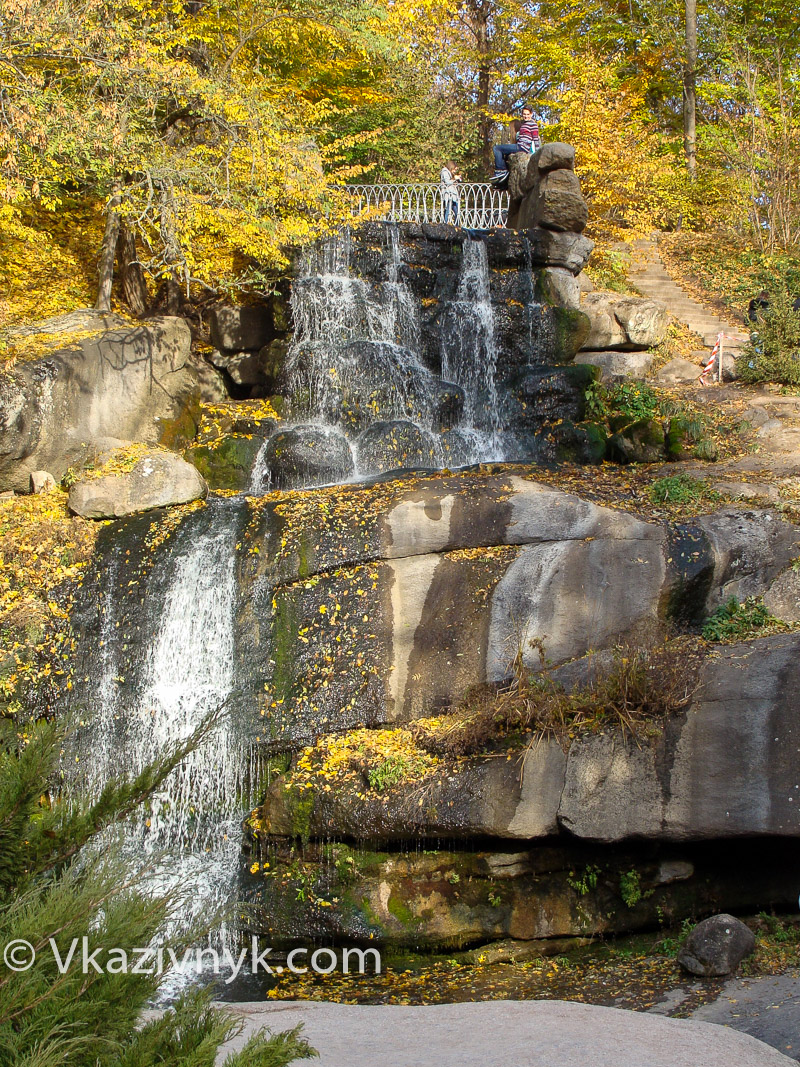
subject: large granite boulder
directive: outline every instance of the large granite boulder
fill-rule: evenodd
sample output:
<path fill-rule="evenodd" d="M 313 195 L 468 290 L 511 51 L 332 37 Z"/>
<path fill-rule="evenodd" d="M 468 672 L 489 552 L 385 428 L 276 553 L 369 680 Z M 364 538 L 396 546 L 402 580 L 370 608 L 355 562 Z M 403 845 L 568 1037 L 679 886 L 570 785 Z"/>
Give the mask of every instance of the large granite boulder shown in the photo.
<path fill-rule="evenodd" d="M 666 335 L 668 316 L 666 306 L 659 301 L 636 297 L 626 297 L 615 301 L 613 308 L 614 316 L 622 327 L 629 345 L 642 348 L 650 347 L 662 341 Z"/>
<path fill-rule="evenodd" d="M 580 351 L 573 361 L 577 364 L 587 364 L 600 368 L 602 380 L 628 379 L 630 378 L 643 379 L 647 376 L 653 361 L 653 355 L 647 350 L 630 351 L 608 350 L 599 351 Z"/>
<path fill-rule="evenodd" d="M 68 501 L 70 510 L 81 517 L 95 519 L 118 518 L 157 508 L 186 503 L 203 498 L 207 495 L 206 483 L 195 467 L 176 455 L 168 452 L 154 451 L 137 460 L 130 470 L 81 478 L 70 488 Z"/>
<path fill-rule="evenodd" d="M 782 620 L 793 623 L 800 622 L 800 572 L 794 566 L 778 576 L 772 583 L 763 598 L 764 604 L 773 615 Z M 752 486 L 747 483 L 741 483 L 743 488 L 753 491 L 759 495 L 766 495 L 770 490 L 774 491 L 775 487 L 771 485 L 759 486 Z"/>
<path fill-rule="evenodd" d="M 214 350 L 208 357 L 209 362 L 219 370 L 228 375 L 236 385 L 243 386 L 266 385 L 267 379 L 262 367 L 260 353 L 244 351 L 240 352 L 225 352 Z"/>
<path fill-rule="evenodd" d="M 552 230 L 582 233 L 588 220 L 588 207 L 580 192 L 580 183 L 578 177 L 572 170 L 555 169 L 540 177 L 537 188 L 538 196 L 535 218 L 537 224 Z"/>
<path fill-rule="evenodd" d="M 617 294 L 602 290 L 584 294 L 580 308 L 591 319 L 591 330 L 583 346 L 584 350 L 591 351 L 614 349 L 646 349 L 660 343 L 666 335 L 668 317 L 666 306 L 655 300 L 635 297 L 621 297 Z"/>
<path fill-rule="evenodd" d="M 507 226 L 521 230 L 540 227 L 558 232 L 582 233 L 588 218 L 588 207 L 581 194 L 580 181 L 574 170 L 574 148 L 565 144 L 552 142 L 529 157 L 521 154 L 509 158 L 509 180 L 508 185 L 510 201 Z"/>
<path fill-rule="evenodd" d="M 436 467 L 436 454 L 431 436 L 424 433 L 412 422 L 396 420 L 388 422 L 375 422 L 359 435 L 355 445 L 358 469 L 361 474 L 374 474 L 400 468 Z"/>
<path fill-rule="evenodd" d="M 530 244 L 531 254 L 535 261 L 549 267 L 562 267 L 577 276 L 587 264 L 594 245 L 593 241 L 578 233 L 556 231 L 540 227 L 526 228 L 525 232 Z"/>
<path fill-rule="evenodd" d="M 348 838 L 370 841 L 398 841 L 412 833 L 417 839 L 545 840 L 565 831 L 569 840 L 611 844 L 641 841 L 684 843 L 765 837 L 793 839 L 800 836 L 800 762 L 795 758 L 800 737 L 794 710 L 794 693 L 800 679 L 800 636 L 781 635 L 717 648 L 703 663 L 689 708 L 655 726 L 648 737 L 625 738 L 609 726 L 602 734 L 587 733 L 571 741 L 566 754 L 557 740 L 543 739 L 529 750 L 475 756 L 452 761 L 381 793 L 368 789 L 362 779 L 339 783 L 331 790 L 325 777 L 297 784 L 291 774 L 274 780 L 267 794 L 261 824 L 268 835 L 325 837 L 331 826 Z"/>
<path fill-rule="evenodd" d="M 548 303 L 559 307 L 579 309 L 580 305 L 580 284 L 572 272 L 563 267 L 547 267 L 539 273 L 537 288 L 540 296 Z"/>
<path fill-rule="evenodd" d="M 209 329 L 212 343 L 216 348 L 233 352 L 240 352 L 244 350 L 256 351 L 269 344 L 275 334 L 270 309 L 265 305 L 239 307 L 224 305 L 212 309 L 209 316 Z"/>
<path fill-rule="evenodd" d="M 204 376 L 190 351 L 191 333 L 185 320 L 166 316 L 140 324 L 115 327 L 59 348 L 60 329 L 44 345 L 42 358 L 19 364 L 0 377 L 0 488 L 27 491 L 32 471 L 45 469 L 60 480 L 68 468 L 119 443 L 134 440 L 155 445 L 161 434 L 161 421 L 175 418 L 193 395 L 204 394 Z"/>
<path fill-rule="evenodd" d="M 353 509 L 354 520 L 330 527 L 325 494 L 307 499 L 295 518 L 292 503 L 264 507 L 252 532 L 262 576 L 277 592 L 270 656 L 275 660 L 272 729 L 275 742 L 296 743 L 320 731 L 419 718 L 458 700 L 471 686 L 508 679 L 516 652 L 531 669 L 539 667 L 538 643 L 555 666 L 620 641 L 657 637 L 675 624 L 696 626 L 726 598 L 763 593 L 800 552 L 799 529 L 766 511 L 729 508 L 687 524 L 649 523 L 619 509 L 607 508 L 535 482 L 512 468 L 500 474 L 441 475 L 337 490 L 337 514 Z M 369 639 L 353 640 L 354 595 L 366 595 L 359 568 L 367 567 L 371 591 Z M 339 603 L 342 611 L 326 613 L 322 627 L 319 608 Z"/>

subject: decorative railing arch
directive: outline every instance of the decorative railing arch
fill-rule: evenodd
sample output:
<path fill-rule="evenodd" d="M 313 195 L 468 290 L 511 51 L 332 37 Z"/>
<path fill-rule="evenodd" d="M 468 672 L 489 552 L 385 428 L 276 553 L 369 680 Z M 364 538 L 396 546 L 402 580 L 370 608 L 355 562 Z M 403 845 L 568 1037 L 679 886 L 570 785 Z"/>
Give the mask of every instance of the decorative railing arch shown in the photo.
<path fill-rule="evenodd" d="M 360 215 L 365 211 L 378 212 L 372 216 L 383 221 L 430 223 L 445 222 L 447 215 L 442 186 L 438 183 L 388 183 L 372 185 L 348 185 L 347 190 L 353 199 L 353 215 Z M 485 229 L 505 225 L 509 204 L 508 194 L 487 183 L 460 183 L 458 187 L 459 198 L 457 224 L 469 229 Z"/>

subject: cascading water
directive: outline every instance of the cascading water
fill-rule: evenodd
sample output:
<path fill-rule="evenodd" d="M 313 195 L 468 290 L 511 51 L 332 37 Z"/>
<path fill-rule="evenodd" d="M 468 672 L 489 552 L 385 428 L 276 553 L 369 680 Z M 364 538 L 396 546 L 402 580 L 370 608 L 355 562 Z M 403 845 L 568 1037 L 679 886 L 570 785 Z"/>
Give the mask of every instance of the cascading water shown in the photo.
<path fill-rule="evenodd" d="M 167 566 L 148 583 L 138 618 L 155 625 L 144 641 L 131 639 L 128 620 L 119 617 L 121 545 L 114 545 L 103 578 L 101 641 L 97 665 L 102 673 L 95 686 L 98 700 L 85 737 L 80 738 L 78 762 L 67 778 L 67 789 L 95 796 L 122 770 L 133 775 L 193 734 L 208 716 L 225 705 L 235 690 L 236 545 L 242 501 L 218 498 L 184 521 L 174 535 Z M 213 734 L 172 772 L 150 803 L 146 815 L 125 825 L 122 855 L 134 866 L 153 863 L 148 882 L 155 891 L 192 888 L 182 915 L 187 929 L 236 898 L 241 819 L 246 810 L 248 789 L 258 786 L 248 739 L 240 735 L 233 712 L 223 712 Z M 146 546 L 140 543 L 137 550 L 145 557 Z"/>
<path fill-rule="evenodd" d="M 503 458 L 495 379 L 496 357 L 486 246 L 479 240 L 465 239 L 458 293 L 445 310 L 441 377 L 423 362 L 419 299 L 404 279 L 398 227 L 386 225 L 378 277 L 371 281 L 353 274 L 351 235 L 343 234 L 305 252 L 292 291 L 294 333 L 283 377 L 295 422 L 346 435 L 353 451 L 357 477 L 400 466 L 436 467 Z M 264 489 L 266 450 L 256 460 L 252 486 Z"/>
<path fill-rule="evenodd" d="M 460 432 L 467 437 L 472 455 L 466 462 L 495 461 L 503 458 L 497 390 L 495 380 L 497 357 L 486 244 L 481 241 L 467 238 L 463 244 L 462 267 L 456 296 L 447 309 L 441 335 L 442 375 L 462 388 L 464 395 L 464 412 Z"/>
<path fill-rule="evenodd" d="M 398 279 L 399 247 L 396 229 L 390 228 L 385 257 L 386 279 L 374 285 L 350 273 L 351 244 L 347 233 L 325 242 L 322 248 L 307 251 L 292 293 L 294 336 L 287 360 L 286 379 L 294 413 L 313 423 L 357 431 L 375 419 L 413 418 L 427 428 L 430 418 L 424 409 L 434 375 L 418 360 L 419 324 L 414 296 Z"/>

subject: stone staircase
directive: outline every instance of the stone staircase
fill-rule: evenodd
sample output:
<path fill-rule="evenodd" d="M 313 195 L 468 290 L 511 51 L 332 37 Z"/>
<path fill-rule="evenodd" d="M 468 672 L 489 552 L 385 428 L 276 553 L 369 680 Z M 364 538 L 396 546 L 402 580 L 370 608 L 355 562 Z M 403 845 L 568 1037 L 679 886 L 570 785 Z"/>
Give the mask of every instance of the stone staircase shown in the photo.
<path fill-rule="evenodd" d="M 743 326 L 721 318 L 714 312 L 688 295 L 668 274 L 661 259 L 655 241 L 635 241 L 632 246 L 632 265 L 628 275 L 628 281 L 645 296 L 663 302 L 672 316 L 702 337 L 707 348 L 713 348 L 719 333 L 725 333 L 724 348 L 728 352 L 739 347 L 749 338 Z"/>

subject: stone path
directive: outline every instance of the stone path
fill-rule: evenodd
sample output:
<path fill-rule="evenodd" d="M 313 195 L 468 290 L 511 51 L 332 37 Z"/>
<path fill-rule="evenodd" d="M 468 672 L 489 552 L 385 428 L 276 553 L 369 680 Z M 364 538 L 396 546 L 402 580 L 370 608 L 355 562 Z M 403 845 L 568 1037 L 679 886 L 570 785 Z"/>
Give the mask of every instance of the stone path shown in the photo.
<path fill-rule="evenodd" d="M 220 1005 L 242 1016 L 245 1030 L 225 1051 L 240 1048 L 248 1036 L 259 1029 L 285 1030 L 302 1023 L 306 1037 L 319 1052 L 318 1067 L 590 1067 L 789 1067 L 796 1062 L 752 1037 L 725 1026 L 691 1020 L 677 1020 L 651 1014 L 558 1001 L 495 1001 L 425 1006 L 357 1006 L 318 1002 L 287 1002 Z"/>
<path fill-rule="evenodd" d="M 719 332 L 726 333 L 725 348 L 729 350 L 740 346 L 747 338 L 742 326 L 722 319 L 712 311 L 688 295 L 669 275 L 660 258 L 655 242 L 642 240 L 633 243 L 633 259 L 628 281 L 645 296 L 658 300 L 666 305 L 671 315 L 703 338 L 705 345 L 710 348 L 714 345 Z"/>

